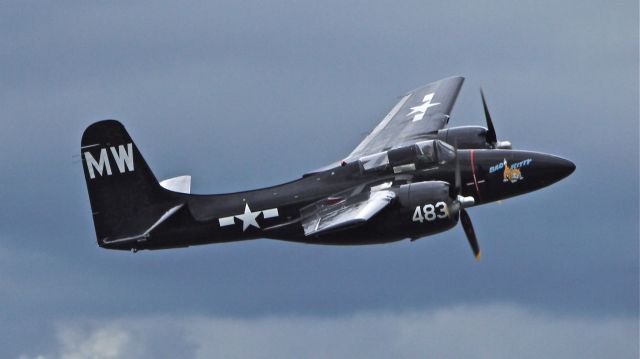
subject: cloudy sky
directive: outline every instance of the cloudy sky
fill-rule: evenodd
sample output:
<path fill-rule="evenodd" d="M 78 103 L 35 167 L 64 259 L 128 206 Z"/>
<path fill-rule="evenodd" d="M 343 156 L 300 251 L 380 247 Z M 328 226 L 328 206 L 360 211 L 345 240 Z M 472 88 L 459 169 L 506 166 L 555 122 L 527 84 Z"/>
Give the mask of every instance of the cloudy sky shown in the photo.
<path fill-rule="evenodd" d="M 443 358 L 638 357 L 638 1 L 505 1 L 384 1 L 264 2 L 260 1 L 144 2 L 3 2 L 0 6 L 0 103 L 2 111 L 0 149 L 0 358 L 298 358 L 302 357 L 407 358 Z M 474 262 L 461 228 L 418 241 L 366 247 L 319 247 L 264 240 L 135 254 L 98 249 L 78 155 L 82 131 L 93 121 L 114 117 L 124 123 L 159 179 L 191 173 L 195 193 L 222 193 L 280 183 L 345 156 L 377 124 L 404 91 L 441 78 L 459 74 L 467 77 L 452 116 L 451 125 L 483 125 L 478 88 L 483 85 L 500 138 L 512 141 L 515 148 L 559 154 L 577 163 L 574 175 L 537 193 L 470 210 L 484 255 L 479 263 Z"/>

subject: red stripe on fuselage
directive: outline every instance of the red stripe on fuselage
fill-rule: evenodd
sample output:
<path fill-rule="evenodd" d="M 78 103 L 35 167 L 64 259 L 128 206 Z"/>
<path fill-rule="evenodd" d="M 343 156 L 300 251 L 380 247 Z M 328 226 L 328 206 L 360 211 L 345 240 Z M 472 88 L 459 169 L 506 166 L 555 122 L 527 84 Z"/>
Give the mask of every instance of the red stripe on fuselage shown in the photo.
<path fill-rule="evenodd" d="M 474 150 L 470 150 L 470 154 L 471 170 L 474 183 L 478 197 L 479 200 L 481 198 L 479 188 L 478 183 L 475 172 L 475 171 Z"/>

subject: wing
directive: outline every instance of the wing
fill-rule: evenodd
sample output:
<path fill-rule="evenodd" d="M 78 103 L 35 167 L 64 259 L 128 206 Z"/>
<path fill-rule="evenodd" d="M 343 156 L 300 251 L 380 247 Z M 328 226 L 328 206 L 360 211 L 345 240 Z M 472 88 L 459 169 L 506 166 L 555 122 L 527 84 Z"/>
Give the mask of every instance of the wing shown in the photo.
<path fill-rule="evenodd" d="M 387 190 L 381 190 L 373 192 L 365 192 L 355 196 L 343 198 L 339 197 L 331 197 L 310 205 L 301 210 L 301 223 L 304 230 L 305 236 L 315 236 L 331 232 L 354 227 L 365 223 L 387 206 L 395 197 L 395 193 Z"/>
<path fill-rule="evenodd" d="M 345 160 L 349 161 L 370 154 L 387 150 L 391 148 L 433 138 L 435 133 L 447 125 L 451 111 L 464 80 L 464 77 L 451 77 L 425 85 L 406 94 L 400 100 L 378 125 L 353 151 Z"/>

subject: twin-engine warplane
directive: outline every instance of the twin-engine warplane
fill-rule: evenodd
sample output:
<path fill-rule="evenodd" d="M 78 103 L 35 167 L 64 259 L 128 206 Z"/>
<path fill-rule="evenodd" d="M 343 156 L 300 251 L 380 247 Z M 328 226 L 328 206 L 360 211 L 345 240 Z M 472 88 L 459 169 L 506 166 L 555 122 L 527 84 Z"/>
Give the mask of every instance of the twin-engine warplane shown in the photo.
<path fill-rule="evenodd" d="M 99 121 L 89 126 L 82 135 L 81 154 L 98 244 L 103 248 L 124 250 L 159 249 L 264 238 L 313 244 L 344 245 L 378 244 L 408 239 L 414 240 L 452 228 L 460 221 L 476 258 L 481 254 L 467 208 L 527 193 L 549 185 L 571 174 L 575 168 L 574 163 L 560 157 L 536 152 L 512 150 L 510 142 L 498 140 L 483 94 L 482 99 L 487 127 L 468 126 L 447 128 L 451 111 L 464 79 L 452 76 L 406 93 L 368 136 L 345 158 L 321 169 L 304 174 L 301 179 L 268 188 L 227 194 L 199 195 L 190 193 L 190 176 L 182 176 L 158 182 L 122 124 L 114 120 Z"/>

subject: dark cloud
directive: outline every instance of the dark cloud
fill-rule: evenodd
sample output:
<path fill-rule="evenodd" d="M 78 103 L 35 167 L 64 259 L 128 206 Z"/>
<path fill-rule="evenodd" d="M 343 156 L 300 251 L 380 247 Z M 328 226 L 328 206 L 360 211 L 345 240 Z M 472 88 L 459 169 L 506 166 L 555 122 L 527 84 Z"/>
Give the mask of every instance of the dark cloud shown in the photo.
<path fill-rule="evenodd" d="M 392 312 L 365 312 L 344 316 L 319 318 L 303 316 L 271 316 L 249 319 L 201 316 L 174 317 L 170 316 L 124 317 L 99 321 L 78 321 L 61 324 L 56 327 L 56 344 L 48 355 L 35 356 L 23 355 L 20 359 L 41 358 L 53 359 L 92 358 L 153 358 L 162 357 L 201 358 L 224 357 L 261 358 L 315 358 L 338 357 L 361 358 L 423 358 L 425 353 L 437 357 L 455 357 L 500 358 L 507 357 L 530 358 L 550 357 L 575 358 L 611 356 L 618 358 L 631 358 L 637 355 L 637 348 L 633 343 L 637 324 L 632 318 L 607 318 L 591 319 L 550 316 L 546 313 L 532 312 L 517 306 L 516 305 L 457 306 L 434 310 Z"/>

